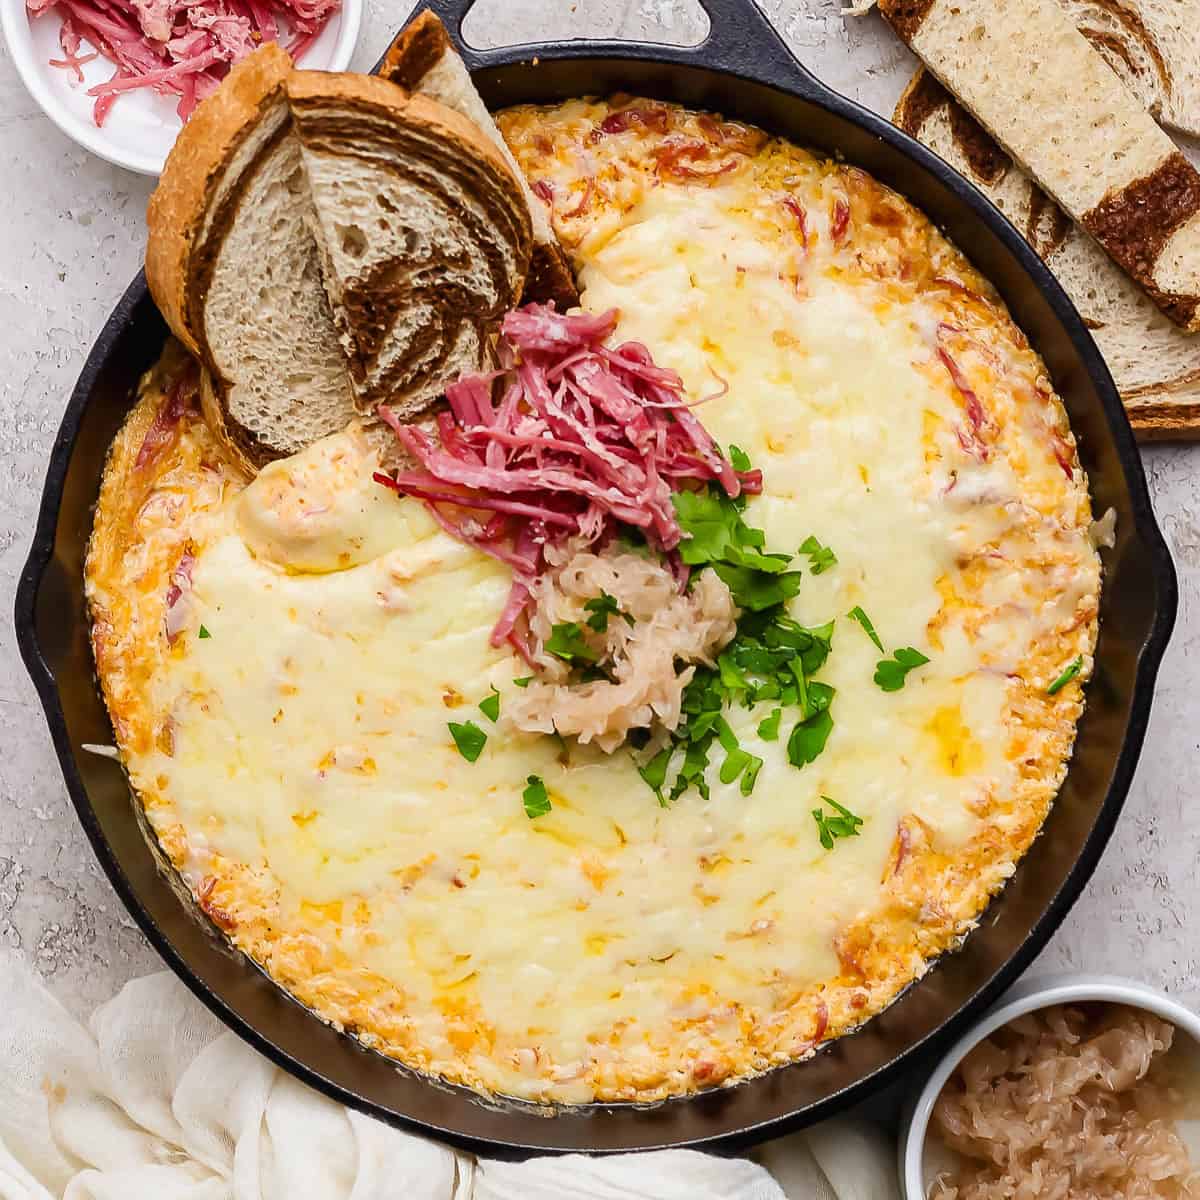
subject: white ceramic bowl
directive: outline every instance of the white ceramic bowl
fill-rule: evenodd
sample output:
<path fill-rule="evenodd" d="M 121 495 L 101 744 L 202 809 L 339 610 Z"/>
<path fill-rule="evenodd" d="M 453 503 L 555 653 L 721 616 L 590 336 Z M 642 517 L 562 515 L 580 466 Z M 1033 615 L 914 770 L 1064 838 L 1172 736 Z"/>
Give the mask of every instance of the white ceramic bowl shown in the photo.
<path fill-rule="evenodd" d="M 928 1129 L 933 1107 L 949 1077 L 967 1053 L 992 1032 L 1021 1015 L 1052 1005 L 1090 1001 L 1110 1002 L 1145 1009 L 1172 1023 L 1179 1033 L 1189 1035 L 1195 1052 L 1200 1055 L 1200 1017 L 1162 992 L 1143 983 L 1114 976 L 1094 975 L 1045 976 L 1021 982 L 1008 992 L 1003 1001 L 953 1047 L 927 1081 L 904 1120 L 899 1145 L 899 1170 L 902 1193 L 906 1200 L 925 1200 L 924 1172 Z M 1193 1136 L 1181 1129 L 1181 1133 L 1194 1155 Z"/>
<path fill-rule="evenodd" d="M 61 22 L 55 10 L 30 19 L 24 0 L 0 0 L 0 24 L 11 56 L 28 91 L 60 130 L 89 150 L 112 163 L 146 175 L 158 176 L 182 123 L 176 114 L 176 99 L 143 88 L 121 95 L 110 111 L 103 127 L 96 127 L 91 113 L 95 99 L 86 95 L 87 89 L 112 77 L 113 63 L 101 57 L 83 66 L 85 82 L 77 83 L 73 71 L 48 65 L 50 59 L 62 57 L 58 38 Z M 301 58 L 300 66 L 313 69 L 343 70 L 348 67 L 359 32 L 363 0 L 342 0 L 342 6 Z M 87 52 L 90 43 L 84 42 L 81 53 Z"/>

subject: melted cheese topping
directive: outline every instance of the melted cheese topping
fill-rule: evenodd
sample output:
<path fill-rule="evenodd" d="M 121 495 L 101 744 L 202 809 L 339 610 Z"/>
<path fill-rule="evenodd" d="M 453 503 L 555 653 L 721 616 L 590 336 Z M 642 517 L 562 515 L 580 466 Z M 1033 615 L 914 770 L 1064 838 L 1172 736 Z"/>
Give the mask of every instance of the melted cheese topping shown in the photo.
<path fill-rule="evenodd" d="M 156 375 L 113 449 L 87 569 L 98 661 L 124 760 L 156 831 L 213 921 L 316 1012 L 410 1065 L 486 1091 L 551 1101 L 651 1099 L 730 1081 L 798 1057 L 869 1018 L 968 929 L 1036 833 L 1061 778 L 1081 702 L 1078 682 L 1049 698 L 1044 689 L 1077 653 L 1090 665 L 1099 577 L 1084 481 L 1060 407 L 1032 354 L 987 287 L 915 211 L 867 178 L 741 128 L 673 109 L 605 135 L 610 106 L 582 103 L 506 114 L 504 128 L 529 175 L 553 196 L 556 225 L 578 264 L 585 308 L 621 310 L 620 337 L 640 339 L 699 396 L 722 392 L 699 410 L 711 433 L 746 450 L 765 477 L 746 514 L 772 548 L 793 551 L 812 533 L 838 553 L 837 567 L 806 579 L 792 614 L 809 625 L 837 619 L 833 652 L 820 677 L 837 689 L 827 750 L 800 771 L 755 729 L 768 710 L 727 714 L 742 746 L 765 761 L 751 798 L 710 776 L 711 795 L 658 808 L 626 753 L 608 755 L 490 723 L 475 707 L 494 685 L 505 696 L 524 667 L 487 639 L 508 590 L 508 570 L 447 537 L 420 507 L 371 483 L 375 452 L 353 428 L 265 470 L 243 491 L 192 411 L 149 465 L 139 451 L 163 400 Z M 888 648 L 915 645 L 932 661 L 888 694 L 871 680 L 880 654 L 847 612 L 861 604 Z M 811 813 L 829 795 L 864 818 L 860 835 L 822 849 Z M 169 641 L 161 629 L 168 587 L 185 550 L 192 558 L 182 633 Z M 471 719 L 489 734 L 474 765 L 457 754 L 446 722 Z M 544 777 L 553 810 L 527 819 L 520 794 L 530 773 Z M 679 156 L 681 138 L 709 147 Z"/>

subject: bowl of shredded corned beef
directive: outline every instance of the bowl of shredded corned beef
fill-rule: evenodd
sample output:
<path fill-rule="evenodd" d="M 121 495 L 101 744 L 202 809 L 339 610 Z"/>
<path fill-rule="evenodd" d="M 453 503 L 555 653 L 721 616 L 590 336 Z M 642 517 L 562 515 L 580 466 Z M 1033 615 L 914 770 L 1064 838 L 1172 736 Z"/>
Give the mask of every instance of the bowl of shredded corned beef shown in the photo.
<path fill-rule="evenodd" d="M 913 1107 L 900 1146 L 900 1172 L 906 1200 L 1181 1200 L 1200 1196 L 1200 1017 L 1162 992 L 1135 981 L 1105 976 L 1065 976 L 1021 983 L 949 1053 L 925 1085 Z"/>
<path fill-rule="evenodd" d="M 266 41 L 278 41 L 303 68 L 341 70 L 348 67 L 358 35 L 362 0 L 0 0 L 4 36 L 24 84 L 46 114 L 62 132 L 103 159 L 143 174 L 158 175 L 179 130 L 199 102 L 211 93 L 234 65 Z"/>

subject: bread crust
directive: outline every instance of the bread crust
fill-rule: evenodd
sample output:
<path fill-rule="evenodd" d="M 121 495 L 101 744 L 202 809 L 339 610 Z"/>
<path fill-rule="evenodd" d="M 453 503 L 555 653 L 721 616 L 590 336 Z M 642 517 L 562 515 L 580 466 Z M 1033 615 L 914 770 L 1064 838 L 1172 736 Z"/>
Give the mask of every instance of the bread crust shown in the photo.
<path fill-rule="evenodd" d="M 901 129 L 926 144 L 984 192 L 1018 228 L 1066 288 L 1107 361 L 1139 440 L 1200 437 L 1200 337 L 1187 333 L 1162 318 L 1102 250 L 1025 174 L 925 67 L 919 67 L 898 102 L 892 118 Z"/>
<path fill-rule="evenodd" d="M 531 223 L 519 183 L 507 161 L 490 139 L 474 123 L 447 106 L 419 93 L 411 93 L 399 85 L 381 77 L 348 73 L 340 74 L 312 71 L 294 71 L 286 81 L 286 91 L 293 110 L 335 102 L 371 109 L 384 117 L 415 126 L 424 126 L 446 138 L 464 152 L 485 163 L 501 176 L 519 227 L 524 230 L 524 259 L 528 261 Z"/>
<path fill-rule="evenodd" d="M 277 100 L 292 68 L 291 58 L 275 43 L 267 43 L 232 69 L 220 88 L 199 107 L 180 132 L 147 208 L 148 241 L 144 266 L 150 291 L 173 333 L 193 353 L 210 362 L 201 325 L 196 319 L 199 306 L 194 291 L 194 259 L 201 249 L 199 236 L 226 164 L 253 130 L 260 115 Z"/>
<path fill-rule="evenodd" d="M 381 62 L 380 75 L 414 92 L 423 93 L 428 87 L 426 77 L 448 55 L 458 55 L 441 19 L 429 9 L 419 13 L 393 40 Z M 568 257 L 550 228 L 548 219 L 540 225 L 531 210 L 534 232 L 531 263 L 523 296 L 525 300 L 554 301 L 562 311 L 579 304 L 579 294 Z M 540 204 L 522 178 L 520 184 L 525 203 L 529 207 Z M 496 128 L 494 136 L 503 142 L 501 133 Z"/>
<path fill-rule="evenodd" d="M 957 98 L 1129 275 L 1166 317 L 1185 330 L 1200 331 L 1200 177 L 1057 3 L 1023 0 L 997 5 L 991 0 L 879 0 L 880 12 Z"/>
<path fill-rule="evenodd" d="M 421 12 L 398 34 L 389 47 L 381 63 L 379 75 L 411 91 L 417 91 L 421 80 L 447 52 L 454 51 L 449 36 L 441 20 L 429 9 Z"/>
<path fill-rule="evenodd" d="M 524 257 L 527 263 L 531 238 L 531 222 L 519 182 L 505 158 L 491 140 L 473 122 L 447 106 L 419 93 L 410 92 L 398 84 L 379 76 L 296 70 L 286 80 L 286 92 L 293 111 L 339 102 L 350 106 L 371 109 L 384 118 L 426 128 L 446 138 L 464 152 L 486 163 L 503 178 L 511 208 L 518 213 L 517 223 L 524 231 Z"/>

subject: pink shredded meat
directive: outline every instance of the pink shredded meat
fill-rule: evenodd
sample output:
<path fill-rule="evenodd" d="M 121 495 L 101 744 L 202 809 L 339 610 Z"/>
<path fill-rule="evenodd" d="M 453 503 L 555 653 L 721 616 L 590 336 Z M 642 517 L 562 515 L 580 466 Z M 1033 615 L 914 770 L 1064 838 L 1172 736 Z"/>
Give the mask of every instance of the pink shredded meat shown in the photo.
<path fill-rule="evenodd" d="M 933 1200 L 1173 1200 L 1200 1195 L 1187 1151 L 1173 1123 L 1187 1112 L 1169 1073 L 1173 1026 L 1142 1010 L 1100 1004 L 1053 1007 L 1020 1017 L 986 1039 L 963 1060 L 939 1097 L 933 1113 L 932 1131 L 958 1158 L 957 1169 L 943 1171 L 929 1192 Z"/>
<path fill-rule="evenodd" d="M 985 462 L 991 457 L 991 446 L 988 439 L 994 431 L 994 425 L 958 363 L 948 350 L 947 345 L 950 338 L 963 332 L 956 327 L 943 322 L 937 328 L 937 355 L 950 376 L 952 381 L 962 400 L 968 423 L 957 431 L 958 440 L 964 451 L 980 461 Z"/>
<path fill-rule="evenodd" d="M 617 314 L 560 314 L 550 305 L 530 304 L 505 316 L 499 350 L 501 370 L 487 375 L 466 375 L 446 390 L 450 410 L 439 414 L 435 432 L 402 423 L 384 406 L 378 411 L 421 469 L 374 476 L 383 485 L 424 502 L 446 531 L 514 568 L 512 590 L 491 638 L 496 646 L 508 641 L 529 660 L 528 620 L 537 582 L 546 569 L 546 550 L 574 538 L 580 546 L 607 544 L 621 524 L 638 529 L 652 548 L 670 555 L 682 538 L 671 495 L 682 486 L 717 483 L 731 496 L 762 491 L 760 471 L 736 472 L 685 402 L 682 381 L 676 372 L 655 365 L 646 347 L 633 341 L 612 347 L 604 343 L 616 326 Z M 686 583 L 686 569 L 672 556 L 677 579 Z"/>
<path fill-rule="evenodd" d="M 281 41 L 295 60 L 304 53 L 340 6 L 340 0 L 26 0 L 31 18 L 54 10 L 62 20 L 59 37 L 64 57 L 50 60 L 51 65 L 71 70 L 80 84 L 84 81 L 82 66 L 97 57 L 97 53 L 78 54 L 84 39 L 115 65 L 112 78 L 89 89 L 88 95 L 96 98 L 92 117 L 100 126 L 120 93 L 143 88 L 178 97 L 177 114 L 186 122 L 196 104 L 214 91 L 234 63 L 241 61 L 266 41 Z"/>
<path fill-rule="evenodd" d="M 135 469 L 142 470 L 152 463 L 165 448 L 171 444 L 175 437 L 185 413 L 195 408 L 198 398 L 198 382 L 196 373 L 188 368 L 179 375 L 161 405 L 145 435 L 135 461 Z"/>

